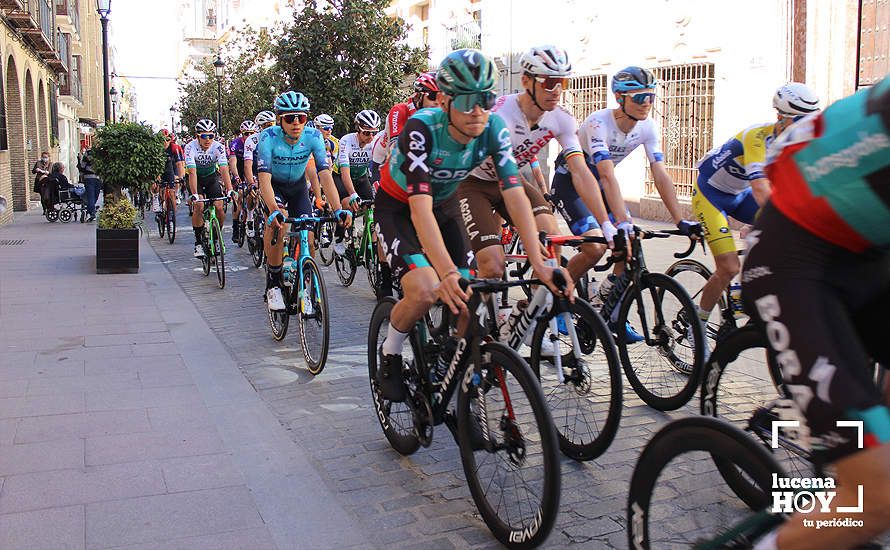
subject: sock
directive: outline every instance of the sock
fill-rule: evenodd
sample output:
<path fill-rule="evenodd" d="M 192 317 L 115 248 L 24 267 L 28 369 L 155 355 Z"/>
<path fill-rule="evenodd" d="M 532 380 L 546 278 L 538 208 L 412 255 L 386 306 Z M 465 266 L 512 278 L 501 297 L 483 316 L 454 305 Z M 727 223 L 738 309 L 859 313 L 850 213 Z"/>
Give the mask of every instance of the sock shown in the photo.
<path fill-rule="evenodd" d="M 202 243 L 203 235 L 203 227 L 193 227 L 193 230 L 195 237 L 196 244 L 200 244 Z"/>
<path fill-rule="evenodd" d="M 274 287 L 281 287 L 282 265 L 275 266 L 267 265 L 267 289 Z"/>
<path fill-rule="evenodd" d="M 777 541 L 777 532 L 773 531 L 768 534 L 760 539 L 754 547 L 753 550 L 778 550 Z"/>
<path fill-rule="evenodd" d="M 403 345 L 408 336 L 408 333 L 403 333 L 394 328 L 394 327 L 391 323 L 388 328 L 387 336 L 383 344 L 382 349 L 384 355 L 400 355 L 402 351 Z"/>
<path fill-rule="evenodd" d="M 697 311 L 699 319 L 703 322 L 707 322 L 711 314 L 711 310 L 705 310 L 700 307 L 701 306 L 696 306 Z"/>

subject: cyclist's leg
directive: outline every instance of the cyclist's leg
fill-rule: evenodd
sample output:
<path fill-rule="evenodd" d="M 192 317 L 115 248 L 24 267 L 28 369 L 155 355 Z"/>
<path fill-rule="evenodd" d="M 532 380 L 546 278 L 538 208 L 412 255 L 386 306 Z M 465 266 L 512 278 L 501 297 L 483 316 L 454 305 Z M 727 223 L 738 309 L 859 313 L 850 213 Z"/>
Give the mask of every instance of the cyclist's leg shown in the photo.
<path fill-rule="evenodd" d="M 501 278 L 504 273 L 505 256 L 501 241 L 501 226 L 500 217 L 493 212 L 496 204 L 502 202 L 498 184 L 469 176 L 459 185 L 457 193 L 460 214 L 471 248 L 476 259 L 478 276 L 482 278 Z"/>
<path fill-rule="evenodd" d="M 556 169 L 551 187 L 556 198 L 562 202 L 565 213 L 569 217 L 566 221 L 572 234 L 579 236 L 602 236 L 598 222 L 575 190 L 571 175 L 566 168 Z M 590 243 L 580 247 L 579 252 L 569 260 L 567 268 L 573 279 L 577 280 L 591 269 L 602 257 L 607 249 L 605 245 L 595 244 Z"/>
<path fill-rule="evenodd" d="M 837 489 L 829 514 L 817 510 L 805 515 L 796 514 L 778 530 L 778 547 L 784 550 L 803 548 L 843 548 L 866 542 L 890 526 L 890 415 L 872 381 L 868 355 L 887 356 L 886 329 L 879 342 L 869 334 L 873 350 L 868 350 L 856 326 L 876 324 L 886 327 L 886 310 L 876 310 L 875 305 L 890 306 L 890 259 L 866 259 L 821 240 L 803 230 L 768 205 L 759 218 L 756 228 L 762 232 L 757 243 L 749 248 L 743 280 L 743 300 L 752 318 L 765 332 L 796 406 L 804 414 L 799 417 L 813 442 L 815 461 L 833 463 L 837 473 Z M 854 516 L 863 522 L 863 528 L 822 528 L 816 541 L 813 537 L 813 529 L 802 525 L 802 518 L 815 522 L 838 518 L 837 506 L 859 506 L 858 488 L 863 487 L 862 512 Z M 864 420 L 865 450 L 859 450 L 857 428 L 837 427 L 837 420 Z M 863 318 L 853 320 L 857 312 L 864 312 Z"/>
<path fill-rule="evenodd" d="M 707 183 L 705 177 L 700 177 L 698 182 L 694 184 L 692 203 L 695 218 L 701 223 L 706 241 L 715 259 L 715 271 L 702 288 L 699 306 L 700 317 L 706 320 L 726 288 L 739 271 L 740 265 L 734 240 L 727 217 L 727 211 L 734 212 L 733 205 L 736 199 L 733 195 L 716 190 Z M 740 219 L 746 223 L 750 223 L 744 219 Z"/>

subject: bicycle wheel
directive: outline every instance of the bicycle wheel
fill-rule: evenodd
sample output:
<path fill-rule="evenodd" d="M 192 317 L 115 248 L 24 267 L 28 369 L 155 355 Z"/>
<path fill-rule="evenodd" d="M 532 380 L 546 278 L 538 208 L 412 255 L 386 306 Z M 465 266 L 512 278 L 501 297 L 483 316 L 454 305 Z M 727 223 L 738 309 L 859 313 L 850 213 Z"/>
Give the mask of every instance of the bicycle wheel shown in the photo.
<path fill-rule="evenodd" d="M 350 286 L 354 279 L 356 272 L 356 261 L 354 251 L 350 243 L 348 243 L 345 252 L 341 255 L 334 252 L 334 262 L 338 277 L 342 285 L 346 287 Z"/>
<path fill-rule="evenodd" d="M 437 300 L 427 313 L 424 319 L 430 336 L 436 344 L 440 344 L 451 334 L 451 324 L 452 312 L 441 301 Z"/>
<path fill-rule="evenodd" d="M 164 236 L 166 228 L 166 218 L 165 220 L 166 215 L 164 212 L 156 213 L 155 218 L 159 233 L 159 236 L 162 240 Z"/>
<path fill-rule="evenodd" d="M 304 260 L 301 272 L 303 288 L 303 298 L 297 305 L 301 345 L 309 372 L 314 375 L 318 375 L 324 368 L 328 354 L 330 331 L 329 309 L 324 281 L 317 265 L 310 257 Z"/>
<path fill-rule="evenodd" d="M 620 362 L 613 338 L 605 323 L 587 302 L 578 300 L 568 306 L 579 342 L 580 358 L 575 358 L 572 341 L 568 331 L 557 330 L 556 335 L 550 331 L 549 322 L 554 316 L 553 308 L 538 320 L 533 335 L 529 365 L 537 376 L 559 436 L 560 449 L 567 456 L 575 460 L 584 461 L 598 457 L 609 447 L 617 431 L 621 415 L 622 391 Z M 559 382 L 554 357 L 541 357 L 541 345 L 545 339 L 559 341 L 564 379 L 564 383 Z"/>
<path fill-rule="evenodd" d="M 211 227 L 213 248 L 213 257 L 215 261 L 216 272 L 218 280 L 218 285 L 221 290 L 225 287 L 225 256 L 223 238 L 222 232 L 219 223 L 218 219 L 213 219 Z"/>
<path fill-rule="evenodd" d="M 379 295 L 380 286 L 382 281 L 382 271 L 380 263 L 379 263 L 375 244 L 371 243 L 369 246 L 369 250 L 365 258 L 366 264 L 365 266 L 369 283 L 376 296 Z"/>
<path fill-rule="evenodd" d="M 205 223 L 203 230 L 203 235 L 202 246 L 205 256 L 201 257 L 204 277 L 209 276 L 211 264 L 211 257 L 210 234 Z"/>
<path fill-rule="evenodd" d="M 319 253 L 319 257 L 323 266 L 329 266 L 334 260 L 334 253 L 332 245 L 334 237 L 333 232 L 333 228 L 331 223 L 324 223 L 320 225 L 317 243 Z"/>
<path fill-rule="evenodd" d="M 256 268 L 260 268 L 263 264 L 265 258 L 264 251 L 264 246 L 263 233 L 262 229 L 258 228 L 255 231 L 255 236 L 253 240 L 252 256 L 253 262 Z"/>
<path fill-rule="evenodd" d="M 240 210 L 239 209 L 238 222 L 240 226 L 239 238 L 235 239 L 235 243 L 239 248 L 243 248 L 246 240 L 246 225 L 245 204 L 243 201 Z"/>
<path fill-rule="evenodd" d="M 483 519 L 498 541 L 511 548 L 532 548 L 546 540 L 555 522 L 559 504 L 561 479 L 557 435 L 540 387 L 530 369 L 515 351 L 497 342 L 482 345 L 481 356 L 485 362 L 476 370 L 471 363 L 464 374 L 457 405 L 458 440 L 463 468 L 471 494 Z"/>
<path fill-rule="evenodd" d="M 373 312 L 369 326 L 368 341 L 368 363 L 371 393 L 376 415 L 386 438 L 394 450 L 403 455 L 413 454 L 419 447 L 421 443 L 416 435 L 412 412 L 406 403 L 393 402 L 385 399 L 378 388 L 376 377 L 379 350 L 388 331 L 391 311 L 397 300 L 391 297 L 386 297 L 379 302 Z M 411 345 L 405 345 L 402 353 L 403 359 L 407 364 L 415 361 L 415 339 L 413 333 L 410 339 Z"/>
<path fill-rule="evenodd" d="M 705 283 L 711 277 L 712 273 L 705 265 L 694 259 L 685 258 L 674 263 L 665 270 L 665 274 L 675 279 L 687 292 L 694 303 L 699 304 L 702 289 Z M 729 301 L 728 293 L 725 289 L 720 295 L 718 302 L 707 323 L 707 337 L 714 339 L 721 333 L 721 325 L 725 322 L 722 313 L 728 306 Z"/>
<path fill-rule="evenodd" d="M 620 334 L 616 341 L 626 377 L 638 396 L 651 407 L 662 411 L 675 410 L 686 404 L 693 396 L 700 381 L 705 346 L 702 325 L 698 320 L 696 309 L 685 290 L 673 279 L 661 273 L 644 273 L 641 278 L 641 286 L 638 290 L 632 283 L 623 297 L 615 326 Z M 625 341 L 624 327 L 627 322 L 642 334 L 647 333 L 650 338 L 633 344 Z"/>
<path fill-rule="evenodd" d="M 176 217 L 175 204 L 172 198 L 168 198 L 166 216 L 166 224 L 167 236 L 169 244 L 174 244 L 176 233 Z"/>
<path fill-rule="evenodd" d="M 668 423 L 647 444 L 636 463 L 631 479 L 627 508 L 627 533 L 630 547 L 638 549 L 689 548 L 705 539 L 712 539 L 727 527 L 737 524 L 746 511 L 723 485 L 708 456 L 717 456 L 730 461 L 769 494 L 773 474 L 785 475 L 770 453 L 737 428 L 726 422 L 708 417 L 688 417 Z M 780 519 L 768 516 L 747 533 L 751 541 L 769 531 Z M 758 510 L 771 504 L 770 498 L 755 503 Z M 682 518 L 677 516 L 678 509 L 683 511 Z"/>
<path fill-rule="evenodd" d="M 288 285 L 282 285 L 281 289 L 283 300 L 285 305 L 285 309 L 281 311 L 273 311 L 267 308 L 270 322 L 270 326 L 274 340 L 279 341 L 283 340 L 287 333 L 289 324 L 290 313 L 292 306 L 292 287 Z"/>

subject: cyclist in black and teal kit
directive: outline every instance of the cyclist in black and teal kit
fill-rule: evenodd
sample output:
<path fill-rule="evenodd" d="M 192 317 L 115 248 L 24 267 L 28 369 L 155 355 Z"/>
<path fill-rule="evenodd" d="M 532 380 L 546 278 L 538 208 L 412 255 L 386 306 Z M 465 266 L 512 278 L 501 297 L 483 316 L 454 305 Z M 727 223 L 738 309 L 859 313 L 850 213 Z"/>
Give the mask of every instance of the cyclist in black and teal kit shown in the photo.
<path fill-rule="evenodd" d="M 310 101 L 301 92 L 287 91 L 275 99 L 274 108 L 280 123 L 263 131 L 256 150 L 257 168 L 260 193 L 269 210 L 268 225 L 272 230 L 267 230 L 264 235 L 264 247 L 267 260 L 267 284 L 266 299 L 270 310 L 280 311 L 286 308 L 281 294 L 283 249 L 285 239 L 279 238 L 275 246 L 271 244 L 274 228 L 286 233 L 287 228 L 281 221 L 288 217 L 311 216 L 313 212 L 306 183 L 306 168 L 311 155 L 314 159 L 320 181 L 331 204 L 339 204 L 339 197 L 332 178 L 322 135 L 317 129 L 304 127 L 309 118 Z M 348 212 L 338 211 L 347 221 L 350 216 Z"/>
<path fill-rule="evenodd" d="M 377 379 L 384 398 L 393 401 L 404 401 L 407 392 L 403 379 L 402 347 L 411 328 L 439 298 L 456 314 L 466 315 L 467 295 L 457 283 L 468 270 L 470 257 L 466 231 L 462 223 L 455 192 L 458 185 L 471 170 L 490 157 L 494 162 L 505 204 L 525 243 L 537 242 L 536 226 L 529 201 L 520 183 L 509 132 L 502 119 L 490 111 L 496 97 L 493 91 L 497 72 L 491 60 L 475 48 L 451 52 L 441 64 L 437 74 L 439 108 L 420 109 L 408 120 L 389 159 L 381 168 L 381 185 L 375 201 L 376 229 L 394 277 L 400 277 L 404 296 L 393 308 L 388 333 L 382 347 Z M 527 246 L 529 259 L 538 276 L 553 289 L 553 269 L 545 265 L 540 245 Z"/>
<path fill-rule="evenodd" d="M 857 548 L 890 528 L 890 420 L 886 390 L 874 384 L 874 363 L 890 365 L 888 312 L 890 308 L 890 76 L 882 81 L 832 105 L 819 115 L 810 115 L 784 131 L 768 150 L 766 173 L 772 187 L 769 201 L 762 209 L 751 234 L 742 278 L 745 309 L 769 338 L 769 344 L 794 403 L 793 420 L 801 421 L 802 448 L 810 448 L 816 464 L 831 463 L 836 473 L 836 495 L 828 513 L 819 510 L 791 516 L 778 530 L 757 542 L 756 550 Z M 839 507 L 857 507 L 861 527 L 812 528 L 802 524 L 803 517 L 811 525 L 836 519 Z M 859 426 L 839 425 L 839 421 L 863 422 Z"/>

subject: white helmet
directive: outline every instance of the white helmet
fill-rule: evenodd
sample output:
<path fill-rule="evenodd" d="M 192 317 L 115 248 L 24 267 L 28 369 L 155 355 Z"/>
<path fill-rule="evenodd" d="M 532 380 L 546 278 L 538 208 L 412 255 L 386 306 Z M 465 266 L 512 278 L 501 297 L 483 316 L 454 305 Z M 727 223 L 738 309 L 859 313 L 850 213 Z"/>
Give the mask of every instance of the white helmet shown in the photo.
<path fill-rule="evenodd" d="M 268 123 L 275 123 L 275 116 L 273 112 L 265 110 L 257 114 L 254 120 L 258 127 Z"/>
<path fill-rule="evenodd" d="M 203 133 L 216 133 L 216 124 L 212 121 L 208 119 L 200 119 L 196 124 L 194 129 L 196 134 Z"/>
<path fill-rule="evenodd" d="M 316 127 L 323 126 L 334 126 L 334 119 L 330 115 L 326 114 L 321 114 L 314 118 L 314 122 Z"/>
<path fill-rule="evenodd" d="M 795 82 L 790 82 L 780 87 L 776 92 L 773 99 L 773 107 L 777 110 L 780 115 L 787 117 L 793 117 L 810 114 L 819 110 L 819 99 L 816 93 L 810 88 L 804 84 Z"/>
<path fill-rule="evenodd" d="M 532 75 L 566 77 L 570 76 L 572 71 L 572 67 L 565 50 L 553 45 L 544 45 L 534 47 L 524 53 L 520 59 L 520 65 L 523 71 Z"/>
<path fill-rule="evenodd" d="M 369 128 L 378 129 L 381 124 L 381 118 L 374 110 L 362 110 L 355 117 L 355 122 L 360 125 Z"/>
<path fill-rule="evenodd" d="M 258 132 L 259 128 L 257 124 L 253 121 L 249 120 L 244 120 L 241 124 L 239 129 L 241 133 L 248 132 Z"/>

